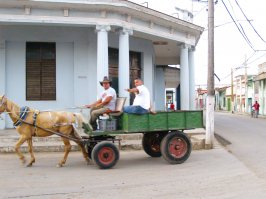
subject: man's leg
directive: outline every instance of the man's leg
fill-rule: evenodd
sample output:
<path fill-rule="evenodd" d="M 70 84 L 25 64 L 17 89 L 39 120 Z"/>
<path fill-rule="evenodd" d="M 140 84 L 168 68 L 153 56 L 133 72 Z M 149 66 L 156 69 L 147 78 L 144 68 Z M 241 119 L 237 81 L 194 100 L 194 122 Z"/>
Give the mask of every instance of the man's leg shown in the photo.
<path fill-rule="evenodd" d="M 139 114 L 144 114 L 149 112 L 149 111 L 145 109 L 140 106 L 125 106 L 123 111 L 126 113 Z"/>
<path fill-rule="evenodd" d="M 96 122 L 99 116 L 106 112 L 107 108 L 98 108 L 92 107 L 94 108 L 91 108 L 90 114 L 90 118 L 89 122 L 93 128 L 93 130 L 96 130 L 97 128 L 97 122 Z"/>
<path fill-rule="evenodd" d="M 133 106 L 126 106 L 123 108 L 123 112 L 128 113 L 132 113 L 132 110 Z"/>

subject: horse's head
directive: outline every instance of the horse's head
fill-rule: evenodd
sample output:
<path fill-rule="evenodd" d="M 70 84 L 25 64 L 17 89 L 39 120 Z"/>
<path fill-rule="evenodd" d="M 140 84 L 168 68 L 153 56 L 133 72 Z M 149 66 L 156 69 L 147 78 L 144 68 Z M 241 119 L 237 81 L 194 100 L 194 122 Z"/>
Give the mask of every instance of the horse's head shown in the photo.
<path fill-rule="evenodd" d="M 7 97 L 6 99 L 5 95 L 1 96 L 0 97 L 0 114 L 4 112 L 5 112 L 7 103 Z"/>

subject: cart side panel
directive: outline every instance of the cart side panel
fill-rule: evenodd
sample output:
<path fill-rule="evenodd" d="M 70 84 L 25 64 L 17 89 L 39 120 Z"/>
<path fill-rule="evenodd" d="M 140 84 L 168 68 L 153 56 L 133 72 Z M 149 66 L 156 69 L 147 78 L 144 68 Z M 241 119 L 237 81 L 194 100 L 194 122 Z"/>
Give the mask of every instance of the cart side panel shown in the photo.
<path fill-rule="evenodd" d="M 149 114 L 149 130 L 152 131 L 164 130 L 168 130 L 167 113 L 168 112 L 157 112 L 157 114 L 153 115 L 154 114 Z"/>
<path fill-rule="evenodd" d="M 183 111 L 179 111 L 181 112 L 168 112 L 168 126 L 169 130 L 181 129 L 185 129 L 186 127 L 186 121 L 185 112 Z"/>
<path fill-rule="evenodd" d="M 122 130 L 126 132 L 144 132 L 149 130 L 149 114 L 138 115 L 134 114 L 123 113 L 122 120 Z"/>
<path fill-rule="evenodd" d="M 203 112 L 201 111 L 187 111 L 186 113 L 185 111 L 186 117 L 186 129 L 195 128 L 202 128 L 203 126 Z"/>

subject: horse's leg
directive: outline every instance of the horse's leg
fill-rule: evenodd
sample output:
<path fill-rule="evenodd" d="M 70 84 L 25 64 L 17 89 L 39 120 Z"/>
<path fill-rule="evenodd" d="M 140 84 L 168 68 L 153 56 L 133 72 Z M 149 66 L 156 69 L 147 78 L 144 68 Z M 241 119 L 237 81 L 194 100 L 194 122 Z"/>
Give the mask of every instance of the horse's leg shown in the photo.
<path fill-rule="evenodd" d="M 16 152 L 23 164 L 27 163 L 26 162 L 24 155 L 22 154 L 20 150 L 20 146 L 25 142 L 27 138 L 25 136 L 21 136 L 15 146 L 15 150 Z"/>
<path fill-rule="evenodd" d="M 65 152 L 64 155 L 63 159 L 57 164 L 57 167 L 62 167 L 66 162 L 68 155 L 71 150 L 71 145 L 69 140 L 65 138 L 62 138 L 63 141 L 65 146 L 64 147 Z"/>
<path fill-rule="evenodd" d="M 31 138 L 27 140 L 28 144 L 28 150 L 31 156 L 31 160 L 30 161 L 28 165 L 27 163 L 27 167 L 33 166 L 32 165 L 35 161 L 34 152 L 33 154 L 33 149 L 32 138 Z"/>
<path fill-rule="evenodd" d="M 81 143 L 77 143 L 81 150 L 84 158 L 86 160 L 87 164 L 90 164 L 90 160 L 87 152 L 86 151 L 86 150 L 83 144 Z"/>

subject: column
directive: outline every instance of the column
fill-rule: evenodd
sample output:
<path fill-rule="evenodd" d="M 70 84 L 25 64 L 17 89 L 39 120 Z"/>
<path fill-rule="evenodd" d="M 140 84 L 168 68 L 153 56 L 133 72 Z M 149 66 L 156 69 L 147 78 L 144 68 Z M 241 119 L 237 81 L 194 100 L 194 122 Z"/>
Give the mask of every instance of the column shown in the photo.
<path fill-rule="evenodd" d="M 122 97 L 127 97 L 127 99 L 125 105 L 129 105 L 129 94 L 128 92 L 123 89 L 125 89 L 130 87 L 129 80 L 130 76 L 129 61 L 129 35 L 132 35 L 133 33 L 134 32 L 130 29 L 123 28 L 120 32 L 119 37 L 119 60 L 118 83 L 119 83 L 118 88 L 119 96 Z"/>
<path fill-rule="evenodd" d="M 191 47 L 189 50 L 188 54 L 189 68 L 189 100 L 190 98 L 189 106 L 190 110 L 195 110 L 195 70 L 194 57 L 195 47 Z"/>
<path fill-rule="evenodd" d="M 96 26 L 97 36 L 97 97 L 102 92 L 102 88 L 99 82 L 102 81 L 104 76 L 109 76 L 108 63 L 108 31 L 110 31 L 110 26 L 106 25 L 98 25 Z"/>
<path fill-rule="evenodd" d="M 4 95 L 6 91 L 5 89 L 6 87 L 5 82 L 6 84 L 6 70 L 5 72 L 6 64 L 6 58 L 5 60 L 6 54 L 6 42 L 2 40 L 1 42 L 0 40 L 0 95 Z M 5 127 L 5 114 L 2 114 L 0 120 L 0 129 L 4 129 Z"/>
<path fill-rule="evenodd" d="M 181 110 L 189 110 L 190 99 L 189 98 L 189 74 L 188 55 L 188 46 L 184 44 L 179 48 L 181 48 L 180 57 L 180 86 Z"/>

